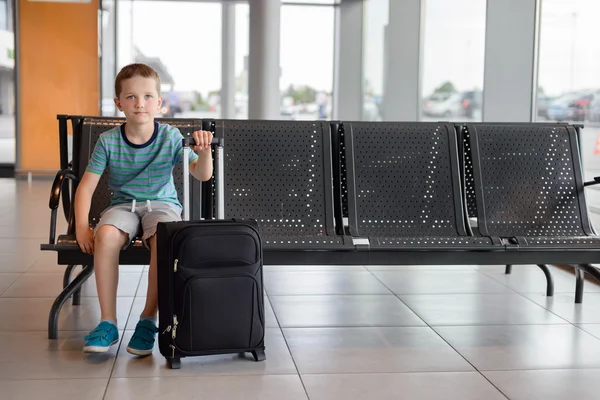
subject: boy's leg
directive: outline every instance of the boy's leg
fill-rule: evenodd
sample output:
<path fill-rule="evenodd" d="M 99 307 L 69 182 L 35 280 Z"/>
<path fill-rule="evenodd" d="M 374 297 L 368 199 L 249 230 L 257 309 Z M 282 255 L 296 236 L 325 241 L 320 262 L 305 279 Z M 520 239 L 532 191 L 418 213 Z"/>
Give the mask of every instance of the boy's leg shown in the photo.
<path fill-rule="evenodd" d="M 158 288 L 157 265 L 156 228 L 159 222 L 181 221 L 181 211 L 177 206 L 164 202 L 151 202 L 152 211 L 146 211 L 142 213 L 142 221 L 143 237 L 151 251 L 151 255 L 148 276 L 148 283 L 145 307 L 140 316 L 140 320 L 137 325 L 133 336 L 126 350 L 133 354 L 142 356 L 151 354 L 154 343 L 154 335 L 157 331 L 156 324 L 156 319 L 158 308 Z"/>
<path fill-rule="evenodd" d="M 116 206 L 107 210 L 102 216 L 95 230 L 94 249 L 94 265 L 97 291 L 101 310 L 101 323 L 85 339 L 84 352 L 106 352 L 110 346 L 118 341 L 116 298 L 118 282 L 118 267 L 120 250 L 127 246 L 131 236 L 136 236 L 139 229 L 139 216 L 131 212 L 129 206 Z"/>
<path fill-rule="evenodd" d="M 148 283 L 145 307 L 141 314 L 142 317 L 156 317 L 158 309 L 158 289 L 157 266 L 156 234 L 153 234 L 147 241 L 147 243 L 150 248 L 151 254 L 148 275 Z"/>
<path fill-rule="evenodd" d="M 129 239 L 129 235 L 112 225 L 103 225 L 97 231 L 95 235 L 94 246 L 94 264 L 96 284 L 101 311 L 101 320 L 117 321 L 116 304 L 116 298 L 118 283 L 118 273 L 119 255 L 121 250 L 125 245 Z"/>
<path fill-rule="evenodd" d="M 156 229 L 159 222 L 181 221 L 181 210 L 176 205 L 165 202 L 156 201 L 151 203 L 152 212 L 145 212 L 142 216 L 143 239 L 145 240 L 151 251 L 151 256 L 148 275 L 148 284 L 146 302 L 145 307 L 141 315 L 144 317 L 156 317 L 158 309 L 158 289 L 157 266 Z"/>

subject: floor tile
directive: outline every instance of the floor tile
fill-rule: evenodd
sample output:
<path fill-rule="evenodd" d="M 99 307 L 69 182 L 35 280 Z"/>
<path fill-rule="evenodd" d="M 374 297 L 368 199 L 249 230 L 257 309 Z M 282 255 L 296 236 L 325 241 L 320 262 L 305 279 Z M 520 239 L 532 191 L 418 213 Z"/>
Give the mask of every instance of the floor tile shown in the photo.
<path fill-rule="evenodd" d="M 64 273 L 66 266 L 64 265 L 58 265 L 57 253 L 53 251 L 40 251 L 34 261 L 25 272 L 34 272 L 57 273 Z M 81 267 L 78 267 L 77 270 L 81 270 Z"/>
<path fill-rule="evenodd" d="M 600 312 L 597 311 L 600 309 L 600 293 L 584 293 L 583 303 L 577 304 L 574 301 L 574 294 L 557 293 L 552 298 L 541 294 L 525 294 L 525 296 L 553 313 L 570 322 L 575 324 L 594 323 L 600 323 Z"/>
<path fill-rule="evenodd" d="M 510 289 L 481 273 L 476 270 L 449 270 L 427 269 L 422 270 L 416 269 L 400 269 L 398 270 L 372 270 L 373 274 L 394 293 L 399 294 L 435 294 L 458 293 L 464 294 L 475 293 L 514 293 Z"/>
<path fill-rule="evenodd" d="M 600 339 L 600 324 L 578 324 L 577 326 L 581 329 Z"/>
<path fill-rule="evenodd" d="M 0 331 L 47 331 L 49 313 L 54 300 L 50 298 L 0 298 Z M 81 330 L 89 331 L 95 328 L 100 320 L 100 308 L 97 298 L 83 297 L 81 306 L 73 306 L 71 300 L 67 301 L 60 312 L 58 325 L 60 331 L 76 331 Z M 117 316 L 120 327 L 125 326 L 134 298 L 120 297 L 117 300 Z"/>
<path fill-rule="evenodd" d="M 125 330 L 134 330 L 136 325 L 143 310 L 145 306 L 146 297 L 136 297 L 133 302 L 133 305 L 130 312 L 128 321 Z M 273 327 L 275 328 L 279 328 L 278 323 L 270 303 L 269 299 L 265 295 L 265 327 L 269 328 Z"/>
<path fill-rule="evenodd" d="M 568 324 L 566 320 L 560 318 L 526 298 L 518 294 L 449 294 L 447 295 L 400 295 L 401 300 L 407 304 L 417 315 L 430 325 L 497 325 L 520 324 Z"/>
<path fill-rule="evenodd" d="M 129 330 L 133 331 L 140 318 L 142 312 L 145 306 L 146 297 L 136 297 L 133 302 L 125 328 L 125 330 Z"/>
<path fill-rule="evenodd" d="M 2 297 L 38 297 L 36 298 L 47 297 L 56 298 L 61 292 L 63 288 L 63 279 L 64 273 L 35 273 L 26 272 L 20 276 L 12 286 L 2 294 Z M 136 274 L 128 273 L 119 273 L 119 283 L 117 291 L 117 296 L 122 297 L 134 297 L 141 277 L 141 272 Z M 81 293 L 82 297 L 97 297 L 96 283 L 94 274 L 92 274 L 83 285 Z M 76 273 L 73 273 L 72 279 L 76 278 Z"/>
<path fill-rule="evenodd" d="M 600 340 L 572 325 L 515 325 L 511 326 L 491 326 L 435 327 L 436 331 L 457 351 L 461 354 L 478 370 L 554 369 L 589 368 L 600 368 Z"/>
<path fill-rule="evenodd" d="M 168 368 L 166 360 L 160 353 L 157 342 L 152 356 L 140 358 L 127 353 L 126 346 L 134 332 L 126 330 L 123 341 L 124 345 L 120 348 L 112 377 L 192 376 L 209 375 L 260 375 L 293 374 L 297 373 L 293 360 L 280 330 L 276 328 L 267 328 L 265 338 L 266 360 L 256 363 L 249 352 L 243 359 L 236 354 L 189 357 L 181 359 L 181 370 L 172 370 Z"/>
<path fill-rule="evenodd" d="M 36 261 L 40 255 L 36 252 L 24 251 L 14 252 L 8 251 L 4 251 L 0 250 L 0 254 L 2 254 L 2 263 L 0 263 L 0 273 L 10 273 L 8 272 L 19 273 L 26 272 Z"/>
<path fill-rule="evenodd" d="M 390 291 L 373 276 L 370 272 L 364 271 L 332 271 L 316 272 L 317 271 L 304 272 L 290 272 L 276 271 L 264 272 L 264 279 L 266 290 L 269 295 L 312 295 L 319 294 L 323 295 L 332 294 L 390 294 Z"/>
<path fill-rule="evenodd" d="M 198 399 L 259 400 L 308 400 L 299 377 L 295 375 L 268 376 L 236 376 L 210 377 L 162 377 L 131 379 L 114 378 L 110 381 L 106 395 L 105 400 L 149 400 L 153 399 L 164 400 Z"/>
<path fill-rule="evenodd" d="M 264 297 L 265 301 L 265 327 L 270 328 L 272 327 L 279 328 L 279 323 L 274 313 L 274 311 L 272 307 L 272 302 L 270 298 L 266 296 Z"/>
<path fill-rule="evenodd" d="M 282 327 L 303 327 L 364 326 L 425 326 L 424 322 L 419 318 L 394 295 L 335 295 L 321 296 L 316 295 L 312 296 L 269 296 Z"/>
<path fill-rule="evenodd" d="M 21 275 L 20 273 L 0 273 L 0 295 L 10 287 Z"/>
<path fill-rule="evenodd" d="M 487 371 L 482 373 L 511 400 L 528 400 L 533 399 L 556 400 L 574 399 L 579 400 L 598 400 L 600 391 L 600 382 L 598 378 L 600 370 L 572 369 L 574 370 L 550 370 L 528 371 Z"/>
<path fill-rule="evenodd" d="M 46 241 L 36 238 L 24 238 L 13 236 L 8 237 L 0 237 L 0 254 L 17 254 L 32 255 L 34 260 L 41 254 L 40 245 Z M 25 222 L 19 221 L 19 225 L 20 224 Z"/>
<path fill-rule="evenodd" d="M 470 271 L 474 271 L 478 269 L 479 265 L 366 265 L 365 268 L 370 271 L 395 271 L 412 270 L 425 271 L 423 270 L 432 271 L 440 270 L 443 271 L 451 271 L 455 270 Z"/>
<path fill-rule="evenodd" d="M 482 266 L 479 270 L 483 273 L 519 293 L 537 293 L 546 294 L 546 279 L 542 270 L 536 266 L 530 266 L 514 265 L 511 274 L 505 274 L 505 266 Z M 548 266 L 553 279 L 555 293 L 574 293 L 575 289 L 575 275 L 556 267 Z M 585 286 L 587 291 L 594 292 L 600 292 L 600 285 L 596 285 L 591 283 Z"/>
<path fill-rule="evenodd" d="M 108 378 L 113 367 L 117 351 L 117 345 L 111 347 L 107 353 L 99 354 L 89 354 L 83 353 L 82 348 L 85 343 L 83 339 L 88 332 L 61 332 L 58 339 L 54 340 L 48 339 L 46 332 L 22 332 L 0 332 L 0 380 L 93 378 Z"/>
<path fill-rule="evenodd" d="M 108 379 L 46 379 L 42 380 L 24 380 L 0 381 L 0 392 L 5 399 L 33 399 L 56 400 L 74 399 L 97 400 L 102 400 L 108 385 Z"/>
<path fill-rule="evenodd" d="M 135 294 L 136 297 L 145 297 L 147 296 L 148 286 L 148 273 L 146 272 L 142 272 L 141 278 L 137 287 Z"/>
<path fill-rule="evenodd" d="M 506 398 L 477 372 L 448 372 L 446 373 L 422 373 L 342 375 L 329 374 L 319 375 L 302 375 L 302 381 L 311 400 L 329 400 L 333 399 L 354 400 L 372 399 L 385 400 L 407 399 L 430 400 L 482 400 L 506 400 Z"/>
<path fill-rule="evenodd" d="M 434 332 L 430 328 L 421 327 L 378 328 L 284 328 L 283 332 L 300 374 L 341 373 L 421 372 L 434 371 L 469 371 L 473 368 Z"/>
<path fill-rule="evenodd" d="M 365 266 L 355 265 L 349 265 L 351 266 L 343 265 L 264 265 L 262 270 L 266 273 L 279 272 L 366 272 L 367 270 Z"/>

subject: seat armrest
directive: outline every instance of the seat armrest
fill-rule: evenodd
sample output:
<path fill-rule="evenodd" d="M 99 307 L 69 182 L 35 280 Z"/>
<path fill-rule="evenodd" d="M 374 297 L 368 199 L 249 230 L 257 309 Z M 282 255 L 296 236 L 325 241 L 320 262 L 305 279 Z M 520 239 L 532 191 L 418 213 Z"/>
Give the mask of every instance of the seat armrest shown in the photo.
<path fill-rule="evenodd" d="M 589 181 L 584 183 L 584 186 L 589 186 L 593 185 L 600 184 L 600 176 L 598 177 L 594 177 L 594 179 L 593 181 Z"/>
<path fill-rule="evenodd" d="M 58 171 L 53 182 L 51 192 L 49 203 L 49 207 L 51 210 L 51 219 L 49 240 L 49 244 L 54 244 L 56 235 L 56 226 L 57 210 L 60 203 L 60 199 L 62 191 L 62 186 L 66 179 L 78 182 L 79 180 L 75 175 L 71 169 L 63 169 L 65 170 Z M 72 204 L 69 204 L 69 207 L 72 207 Z"/>

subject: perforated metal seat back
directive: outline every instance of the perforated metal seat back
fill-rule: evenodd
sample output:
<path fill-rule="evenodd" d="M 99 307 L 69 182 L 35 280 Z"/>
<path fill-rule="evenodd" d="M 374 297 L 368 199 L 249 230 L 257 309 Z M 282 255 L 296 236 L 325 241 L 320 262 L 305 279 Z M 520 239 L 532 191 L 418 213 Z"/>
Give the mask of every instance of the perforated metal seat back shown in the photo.
<path fill-rule="evenodd" d="M 579 156 L 576 140 L 576 133 L 572 128 L 556 125 L 468 125 L 474 159 L 475 183 L 481 182 L 481 188 L 475 191 L 478 197 L 480 225 L 491 235 L 503 237 L 531 236 L 540 237 L 578 236 L 585 235 L 582 225 L 581 200 L 578 195 Z"/>
<path fill-rule="evenodd" d="M 79 171 L 76 171 L 81 179 L 84 173 L 97 142 L 101 134 L 116 126 L 119 126 L 125 122 L 125 118 L 93 117 L 86 117 L 83 121 L 82 126 Z M 109 186 L 109 168 L 106 168 L 98 184 L 93 197 L 89 216 L 89 221 L 92 226 L 96 225 L 99 220 L 101 212 L 110 205 L 112 192 Z M 158 122 L 163 122 L 178 128 L 184 136 L 188 136 L 201 127 L 201 120 L 172 119 L 164 120 L 157 119 Z M 173 174 L 175 185 L 178 195 L 179 201 L 183 202 L 183 170 L 182 165 L 176 165 L 173 170 Z M 197 185 L 189 186 L 197 189 Z M 189 182 L 193 183 L 194 178 Z"/>
<path fill-rule="evenodd" d="M 460 139 L 462 142 L 461 150 L 458 157 L 462 158 L 464 179 L 462 187 L 464 188 L 468 217 L 476 217 L 477 215 L 476 201 L 474 185 L 474 180 L 472 159 L 472 155 L 470 145 L 470 138 L 469 131 L 466 126 L 462 126 Z"/>
<path fill-rule="evenodd" d="M 460 202 L 460 190 L 456 134 L 452 126 L 443 124 L 379 123 L 357 123 L 345 124 L 346 158 L 348 173 L 348 197 L 350 223 L 359 235 L 386 237 L 450 237 L 466 234 L 462 218 Z M 352 215 L 354 208 L 357 215 Z"/>
<path fill-rule="evenodd" d="M 328 124 L 317 122 L 291 121 L 243 121 L 228 120 L 215 122 L 217 135 L 225 135 L 225 169 L 224 202 L 226 218 L 252 218 L 258 221 L 263 234 L 270 236 L 323 236 L 333 233 L 333 216 L 331 195 L 327 191 L 332 192 L 331 155 L 331 133 Z"/>

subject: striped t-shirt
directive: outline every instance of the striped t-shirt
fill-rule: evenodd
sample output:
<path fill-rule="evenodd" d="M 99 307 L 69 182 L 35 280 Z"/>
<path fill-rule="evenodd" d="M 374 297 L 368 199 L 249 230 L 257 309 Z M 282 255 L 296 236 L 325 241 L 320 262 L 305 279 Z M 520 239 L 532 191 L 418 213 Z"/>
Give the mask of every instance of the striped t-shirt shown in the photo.
<path fill-rule="evenodd" d="M 159 200 L 173 203 L 181 207 L 177 195 L 172 173 L 174 165 L 182 163 L 183 159 L 182 135 L 178 129 L 172 126 L 155 122 L 154 133 L 149 141 L 140 145 L 131 143 L 126 137 L 124 124 L 101 134 L 93 152 L 86 170 L 93 173 L 101 175 L 107 166 L 109 170 L 109 187 L 113 193 L 111 201 L 111 205 L 126 203 L 134 201 Z M 198 157 L 194 151 L 190 151 L 190 163 Z"/>

